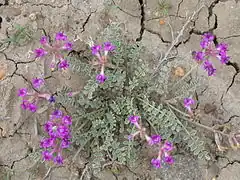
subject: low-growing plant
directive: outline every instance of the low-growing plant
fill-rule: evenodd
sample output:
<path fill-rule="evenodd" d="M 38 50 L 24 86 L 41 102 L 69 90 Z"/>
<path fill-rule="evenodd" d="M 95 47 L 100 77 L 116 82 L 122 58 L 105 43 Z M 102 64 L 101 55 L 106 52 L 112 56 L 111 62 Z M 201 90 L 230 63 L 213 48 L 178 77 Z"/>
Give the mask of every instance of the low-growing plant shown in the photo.
<path fill-rule="evenodd" d="M 169 153 L 179 145 L 202 159 L 211 160 L 210 154 L 205 148 L 204 137 L 197 132 L 196 125 L 221 135 L 230 136 L 216 129 L 202 125 L 194 121 L 196 115 L 192 107 L 196 101 L 191 97 L 192 89 L 196 89 L 199 80 L 188 79 L 192 69 L 185 74 L 183 69 L 179 68 L 181 78 L 176 84 L 169 81 L 171 70 L 171 63 L 160 64 L 167 60 L 171 48 L 157 66 L 157 70 L 162 65 L 162 71 L 156 76 L 156 70 L 150 62 L 141 58 L 147 52 L 142 44 L 125 38 L 119 25 L 113 24 L 106 28 L 95 42 L 105 42 L 100 44 L 89 41 L 89 49 L 79 52 L 72 51 L 72 45 L 65 34 L 61 32 L 57 33 L 53 44 L 49 44 L 47 36 L 42 37 L 40 41 L 43 47 L 34 50 L 36 58 L 45 58 L 43 62 L 49 62 L 45 68 L 52 68 L 64 71 L 69 67 L 85 81 L 84 87 L 75 92 L 68 87 L 64 87 L 56 92 L 54 96 L 40 89 L 44 84 L 44 78 L 35 78 L 32 82 L 32 91 L 25 88 L 20 89 L 18 95 L 23 98 L 22 108 L 34 112 L 38 111 L 37 104 L 40 99 L 47 100 L 51 103 L 58 103 L 65 107 L 72 107 L 71 116 L 56 108 L 50 116 L 49 120 L 43 125 L 48 137 L 41 140 L 40 144 L 44 161 L 52 161 L 57 164 L 64 164 L 63 150 L 67 148 L 72 144 L 76 147 L 84 148 L 91 153 L 91 164 L 93 169 L 99 169 L 109 162 L 126 165 L 132 165 L 141 153 L 141 148 L 145 145 L 150 148 L 157 148 L 157 155 L 151 159 L 152 165 L 157 168 L 174 164 L 174 153 Z M 226 64 L 229 60 L 227 54 L 227 45 L 223 43 L 214 46 L 214 36 L 208 33 L 203 35 L 201 43 L 202 50 L 193 53 L 194 59 L 207 71 L 209 76 L 214 75 L 216 70 L 208 59 L 214 57 L 219 59 L 221 63 Z M 65 51 L 70 51 L 67 58 Z M 174 47 L 175 40 L 170 47 Z M 187 110 L 185 114 L 183 106 Z"/>

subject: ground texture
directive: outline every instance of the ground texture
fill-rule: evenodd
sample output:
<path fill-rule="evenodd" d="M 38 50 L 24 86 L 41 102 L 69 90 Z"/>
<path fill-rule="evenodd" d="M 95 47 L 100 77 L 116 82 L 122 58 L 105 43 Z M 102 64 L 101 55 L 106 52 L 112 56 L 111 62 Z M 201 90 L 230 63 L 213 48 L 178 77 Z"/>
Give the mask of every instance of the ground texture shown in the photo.
<path fill-rule="evenodd" d="M 37 148 L 39 138 L 36 129 L 42 125 L 48 114 L 39 116 L 26 113 L 20 110 L 20 100 L 16 97 L 17 89 L 29 85 L 29 80 L 34 77 L 43 73 L 41 62 L 34 61 L 29 52 L 38 46 L 38 39 L 43 33 L 53 36 L 55 32 L 62 31 L 66 32 L 70 39 L 76 39 L 74 46 L 74 51 L 81 51 L 89 37 L 95 38 L 108 25 L 113 22 L 120 23 L 124 28 L 128 38 L 134 41 L 140 41 L 146 46 L 153 59 L 159 58 L 159 51 L 164 52 L 169 46 L 172 39 L 167 22 L 172 24 L 173 32 L 177 34 L 181 29 L 189 16 L 202 4 L 206 5 L 188 25 L 185 30 L 180 42 L 174 47 L 179 57 L 184 57 L 182 64 L 192 63 L 191 51 L 199 49 L 199 42 L 204 32 L 213 32 L 217 37 L 218 42 L 224 41 L 229 44 L 231 63 L 227 66 L 219 66 L 217 74 L 214 78 L 208 78 L 202 70 L 197 71 L 197 75 L 203 78 L 202 87 L 196 93 L 199 103 L 197 107 L 202 117 L 200 123 L 210 126 L 228 124 L 237 129 L 240 127 L 240 86 L 239 61 L 240 35 L 239 31 L 240 25 L 240 3 L 234 0 L 167 0 L 171 7 L 166 17 L 162 17 L 157 0 L 32 0 L 0 0 L 0 40 L 5 39 L 13 34 L 14 24 L 29 25 L 36 35 L 34 40 L 25 40 L 20 46 L 7 43 L 1 46 L 0 53 L 0 153 L 0 180 L 8 177 L 13 180 L 42 179 L 62 180 L 73 179 L 129 180 L 200 180 L 204 179 L 210 180 L 215 178 L 221 180 L 240 180 L 240 151 L 234 152 L 230 150 L 224 153 L 217 152 L 217 149 L 213 149 L 216 155 L 210 163 L 202 162 L 184 152 L 176 154 L 176 162 L 174 166 L 168 169 L 155 170 L 148 165 L 149 159 L 139 159 L 137 168 L 123 167 L 117 171 L 106 169 L 94 176 L 87 167 L 87 159 L 82 155 L 74 166 L 53 168 L 48 175 L 48 169 L 43 165 L 35 166 L 34 158 L 29 155 Z M 53 92 L 62 84 L 71 86 L 77 90 L 82 84 L 75 77 L 69 78 L 72 74 L 62 75 L 55 74 L 54 77 L 49 77 L 47 81 Z M 164 20 L 165 24 L 161 24 L 159 20 Z M 84 172 L 85 176 L 81 177 Z"/>

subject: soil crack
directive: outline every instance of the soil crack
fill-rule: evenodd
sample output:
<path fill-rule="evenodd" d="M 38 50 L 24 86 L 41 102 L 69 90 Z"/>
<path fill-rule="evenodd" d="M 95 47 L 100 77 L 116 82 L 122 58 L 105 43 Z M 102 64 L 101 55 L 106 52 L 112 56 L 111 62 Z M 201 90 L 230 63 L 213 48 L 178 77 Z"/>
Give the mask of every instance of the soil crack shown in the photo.
<path fill-rule="evenodd" d="M 213 14 L 213 10 L 216 5 L 220 2 L 220 0 L 216 0 L 209 6 L 208 10 L 209 14 L 208 15 L 208 25 L 210 25 L 210 18 L 211 18 Z"/>
<path fill-rule="evenodd" d="M 144 0 L 139 0 L 139 2 L 141 9 L 141 20 L 140 24 L 141 28 L 140 30 L 139 37 L 135 40 L 137 41 L 141 41 L 142 39 L 143 34 L 145 29 L 145 15 L 144 4 Z"/>

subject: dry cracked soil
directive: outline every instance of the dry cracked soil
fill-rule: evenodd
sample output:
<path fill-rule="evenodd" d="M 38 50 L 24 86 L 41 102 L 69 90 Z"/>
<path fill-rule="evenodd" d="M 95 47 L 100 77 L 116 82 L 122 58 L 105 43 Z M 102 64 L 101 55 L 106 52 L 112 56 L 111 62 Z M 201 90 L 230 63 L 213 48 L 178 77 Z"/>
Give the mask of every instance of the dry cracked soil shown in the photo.
<path fill-rule="evenodd" d="M 39 139 L 36 126 L 41 126 L 48 115 L 44 113 L 40 116 L 24 112 L 19 108 L 21 102 L 16 95 L 18 88 L 31 86 L 30 79 L 43 73 L 43 67 L 39 62 L 31 58 L 30 51 L 37 47 L 40 35 L 45 34 L 53 36 L 55 32 L 62 31 L 66 32 L 70 39 L 75 39 L 74 50 L 79 52 L 87 40 L 90 36 L 94 39 L 108 25 L 113 22 L 120 23 L 124 28 L 127 38 L 142 42 L 153 59 L 159 57 L 159 51 L 165 52 L 170 46 L 172 39 L 172 35 L 166 23 L 171 22 L 173 34 L 178 34 L 189 16 L 201 5 L 205 5 L 189 23 L 184 30 L 183 35 L 174 47 L 179 56 L 184 57 L 183 64 L 192 64 L 191 52 L 199 48 L 199 42 L 204 32 L 211 32 L 215 34 L 218 42 L 224 41 L 229 44 L 229 53 L 232 61 L 226 66 L 219 66 L 216 76 L 209 78 L 200 70 L 196 73 L 203 79 L 202 88 L 196 91 L 198 102 L 197 110 L 201 112 L 203 117 L 200 123 L 208 126 L 229 124 L 237 130 L 240 126 L 240 75 L 239 71 L 240 39 L 240 3 L 236 0 L 165 0 L 171 7 L 164 16 L 157 0 L 0 0 L 0 39 L 3 40 L 11 36 L 14 32 L 14 27 L 17 23 L 22 26 L 29 26 L 34 33 L 34 39 L 26 39 L 19 45 L 12 43 L 2 43 L 0 51 L 0 159 L 0 180 L 8 179 L 15 180 L 41 179 L 56 180 L 79 179 L 122 180 L 224 180 L 240 180 L 240 151 L 218 152 L 217 148 L 213 149 L 215 156 L 212 161 L 207 163 L 199 160 L 189 154 L 182 153 L 176 154 L 176 163 L 171 168 L 158 170 L 151 168 L 147 159 L 138 160 L 138 166 L 134 168 L 124 167 L 116 172 L 110 169 L 105 169 L 93 176 L 87 167 L 87 160 L 83 155 L 77 158 L 77 165 L 69 168 L 64 166 L 48 169 L 42 164 L 36 164 L 36 157 L 31 156 L 32 152 L 37 148 Z M 53 92 L 63 83 L 76 88 L 82 85 L 76 78 L 69 78 L 57 74 L 47 79 Z M 85 173 L 84 177 L 80 176 Z"/>

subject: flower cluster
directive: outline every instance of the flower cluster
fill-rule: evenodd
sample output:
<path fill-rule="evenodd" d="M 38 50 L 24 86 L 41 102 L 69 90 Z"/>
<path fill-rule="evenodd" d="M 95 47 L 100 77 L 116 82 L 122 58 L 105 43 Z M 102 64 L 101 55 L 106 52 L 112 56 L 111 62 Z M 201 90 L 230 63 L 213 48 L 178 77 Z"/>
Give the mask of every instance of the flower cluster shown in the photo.
<path fill-rule="evenodd" d="M 226 64 L 228 63 L 230 58 L 227 54 L 228 49 L 228 45 L 224 43 L 221 43 L 215 46 L 214 42 L 215 36 L 210 33 L 205 33 L 202 38 L 200 45 L 202 49 L 201 51 L 194 51 L 193 54 L 194 58 L 197 62 L 202 63 L 202 65 L 203 69 L 207 71 L 209 77 L 210 76 L 215 75 L 216 71 L 216 67 L 215 69 L 212 63 L 209 59 L 211 57 L 213 57 L 219 60 L 222 64 Z"/>
<path fill-rule="evenodd" d="M 22 97 L 22 101 L 21 108 L 25 110 L 28 110 L 32 112 L 36 112 L 38 107 L 37 106 L 38 101 L 41 99 L 45 99 L 49 101 L 51 103 L 55 102 L 55 97 L 52 95 L 48 93 L 41 93 L 34 91 L 30 92 L 27 88 L 20 88 L 18 91 L 18 96 L 21 97 Z M 34 78 L 32 81 L 32 83 L 33 87 L 37 89 L 41 88 L 44 84 L 44 79 L 40 78 Z"/>
<path fill-rule="evenodd" d="M 162 139 L 160 135 L 156 135 L 148 136 L 144 127 L 141 127 L 139 123 L 138 122 L 140 118 L 140 116 L 136 116 L 132 115 L 128 118 L 130 122 L 130 123 L 134 124 L 138 131 L 133 134 L 132 133 L 129 137 L 130 140 L 134 138 L 135 136 L 140 135 L 140 137 L 145 139 L 148 143 L 150 146 L 157 145 L 159 146 L 159 149 L 157 158 L 153 158 L 151 161 L 151 163 L 154 167 L 159 168 L 163 167 L 162 166 L 162 164 L 167 164 L 172 165 L 174 162 L 174 160 L 170 153 L 173 149 L 173 145 L 172 143 L 168 141 L 162 142 Z"/>
<path fill-rule="evenodd" d="M 91 46 L 92 54 L 96 56 L 98 58 L 98 62 L 95 63 L 95 64 L 100 66 L 101 68 L 101 70 L 99 74 L 97 74 L 96 79 L 99 83 L 104 83 L 106 81 L 107 77 L 104 73 L 104 69 L 107 63 L 107 58 L 108 52 L 114 51 L 117 48 L 110 42 L 106 42 L 103 44 L 103 48 L 101 45 L 95 45 Z"/>
<path fill-rule="evenodd" d="M 44 57 L 48 55 L 52 56 L 52 61 L 50 62 L 50 66 L 51 70 L 53 70 L 58 66 L 59 69 L 65 70 L 69 68 L 69 64 L 67 60 L 65 59 L 64 58 L 62 51 L 71 51 L 73 46 L 73 44 L 69 41 L 67 36 L 63 33 L 62 32 L 58 32 L 55 37 L 55 41 L 52 44 L 52 46 L 49 42 L 49 41 L 48 37 L 45 36 L 41 37 L 40 42 L 42 46 L 41 48 L 38 48 L 34 50 L 35 56 L 35 58 L 40 58 Z"/>
<path fill-rule="evenodd" d="M 188 111 L 190 114 L 193 114 L 191 106 L 192 105 L 196 104 L 195 103 L 195 101 L 191 98 L 185 98 L 184 101 L 184 106 Z"/>
<path fill-rule="evenodd" d="M 70 144 L 71 132 L 70 127 L 72 124 L 72 120 L 71 116 L 66 115 L 65 116 L 61 110 L 56 110 L 50 115 L 50 119 L 44 125 L 44 131 L 48 134 L 48 138 L 43 138 L 40 143 L 40 147 L 44 149 L 42 153 L 43 160 L 48 161 L 52 161 L 56 164 L 60 165 L 63 164 L 63 159 L 62 155 L 63 153 L 63 149 L 69 148 Z"/>

